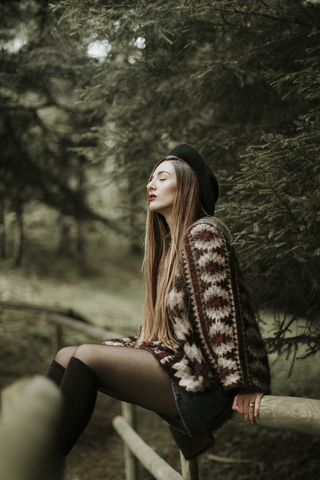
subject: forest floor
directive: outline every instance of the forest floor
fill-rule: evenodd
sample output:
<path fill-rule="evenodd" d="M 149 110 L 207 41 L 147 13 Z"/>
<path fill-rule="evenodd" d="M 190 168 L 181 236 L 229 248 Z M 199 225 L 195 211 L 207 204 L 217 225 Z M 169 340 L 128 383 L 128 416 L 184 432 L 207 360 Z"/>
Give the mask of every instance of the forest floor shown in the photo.
<path fill-rule="evenodd" d="M 57 239 L 43 219 L 28 229 L 23 265 L 18 268 L 12 266 L 10 259 L 0 263 L 0 300 L 17 300 L 73 308 L 86 316 L 95 324 L 125 334 L 133 334 L 137 329 L 141 316 L 143 292 L 140 270 L 140 259 L 130 254 L 125 241 L 116 243 L 113 234 L 103 237 L 96 235 L 89 245 L 86 265 L 79 265 L 74 258 L 61 257 L 56 254 Z M 320 480 L 320 438 L 228 422 L 215 436 L 216 445 L 199 458 L 200 480 L 244 480 Z M 33 375 L 44 375 L 54 354 L 52 349 L 53 327 L 47 323 L 45 314 L 28 310 L 0 309 L 0 328 L 2 343 L 0 354 L 0 390 L 22 377 Z M 112 425 L 112 419 L 121 412 L 120 402 L 100 394 L 93 417 L 83 435 L 66 460 L 64 480 L 91 480 L 124 479 L 123 443 Z M 271 358 L 273 395 L 300 396 L 320 399 L 319 356 L 297 362 L 289 379 L 290 358 L 276 358 L 273 354 Z M 154 413 L 138 408 L 138 431 L 142 438 L 174 468 L 179 471 L 179 454 L 165 422 Z M 63 340 L 65 345 L 88 342 L 88 338 L 81 334 L 65 330 Z M 153 478 L 144 468 L 140 466 L 140 480 L 148 480 Z M 265 333 L 272 333 L 271 317 L 266 315 Z M 215 461 L 210 455 L 222 456 L 227 461 Z"/>

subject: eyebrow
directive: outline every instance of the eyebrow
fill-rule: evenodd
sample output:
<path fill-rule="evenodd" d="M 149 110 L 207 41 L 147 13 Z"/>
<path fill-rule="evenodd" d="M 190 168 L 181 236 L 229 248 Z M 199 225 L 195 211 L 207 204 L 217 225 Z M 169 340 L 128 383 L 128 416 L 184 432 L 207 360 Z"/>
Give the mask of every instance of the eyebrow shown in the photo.
<path fill-rule="evenodd" d="M 161 171 L 157 173 L 157 177 L 158 176 L 161 174 L 165 173 L 169 175 L 171 175 L 169 172 L 165 171 Z M 152 181 L 154 177 L 154 175 L 152 175 L 150 179 L 150 181 Z"/>

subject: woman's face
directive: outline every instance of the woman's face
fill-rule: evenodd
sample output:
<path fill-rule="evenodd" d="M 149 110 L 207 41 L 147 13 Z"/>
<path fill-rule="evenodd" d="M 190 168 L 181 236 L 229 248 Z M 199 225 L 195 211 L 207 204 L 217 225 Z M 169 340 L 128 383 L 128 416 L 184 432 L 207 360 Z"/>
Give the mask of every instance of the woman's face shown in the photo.
<path fill-rule="evenodd" d="M 177 192 L 177 179 L 174 167 L 171 161 L 164 161 L 156 168 L 147 186 L 149 205 L 150 211 L 156 212 L 162 214 L 165 218 L 168 224 L 170 225 L 170 220 L 173 206 Z"/>

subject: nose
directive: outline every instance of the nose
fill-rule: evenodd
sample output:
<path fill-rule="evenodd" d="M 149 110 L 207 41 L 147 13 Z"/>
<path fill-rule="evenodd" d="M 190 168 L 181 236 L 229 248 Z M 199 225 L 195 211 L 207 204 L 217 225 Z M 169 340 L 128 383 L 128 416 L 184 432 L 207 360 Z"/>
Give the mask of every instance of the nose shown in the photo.
<path fill-rule="evenodd" d="M 154 189 L 153 180 L 151 180 L 147 185 L 147 189 L 148 191 L 152 189 Z"/>

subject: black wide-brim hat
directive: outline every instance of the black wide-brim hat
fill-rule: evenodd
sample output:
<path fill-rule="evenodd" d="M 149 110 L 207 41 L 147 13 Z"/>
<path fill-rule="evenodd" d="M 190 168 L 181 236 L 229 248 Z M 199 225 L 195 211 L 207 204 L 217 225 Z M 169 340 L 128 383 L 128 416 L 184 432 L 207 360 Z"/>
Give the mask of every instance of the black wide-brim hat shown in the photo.
<path fill-rule="evenodd" d="M 200 187 L 201 195 L 201 202 L 204 209 L 208 215 L 213 216 L 215 209 L 215 203 L 217 202 L 219 195 L 219 188 L 217 180 L 211 169 L 209 168 L 200 154 L 195 148 L 187 144 L 181 144 L 170 151 L 169 156 L 175 156 L 189 164 L 189 165 L 195 172 Z"/>

